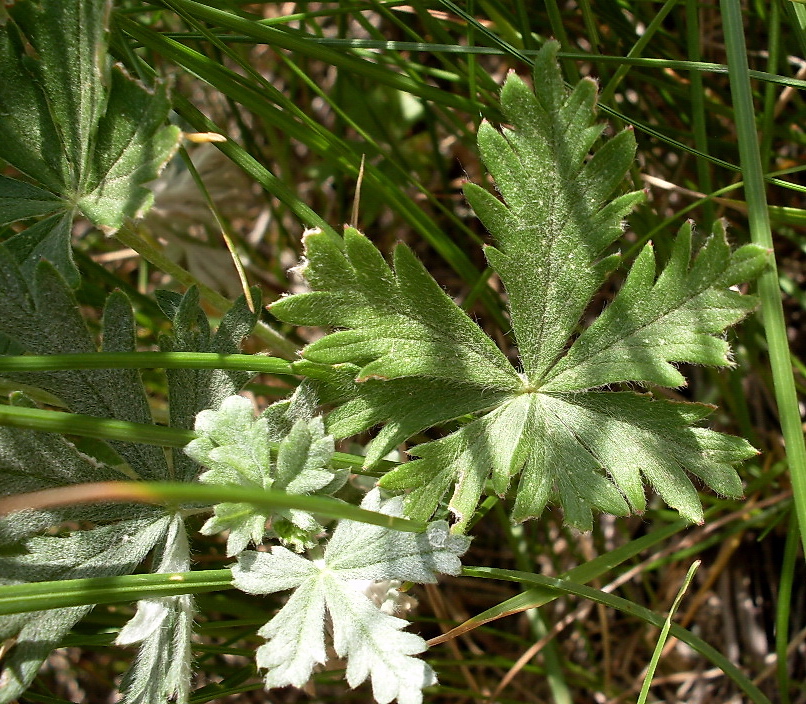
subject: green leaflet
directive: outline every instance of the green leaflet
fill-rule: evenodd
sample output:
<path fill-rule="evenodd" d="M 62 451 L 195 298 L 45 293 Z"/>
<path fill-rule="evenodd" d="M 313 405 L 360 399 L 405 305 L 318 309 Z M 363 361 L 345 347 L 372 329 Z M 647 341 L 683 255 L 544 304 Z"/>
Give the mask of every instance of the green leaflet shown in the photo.
<path fill-rule="evenodd" d="M 8 10 L 11 20 L 0 27 L 0 155 L 34 183 L 0 177 L 0 225 L 31 217 L 55 214 L 11 239 L 12 248 L 22 265 L 48 257 L 73 287 L 78 284 L 78 272 L 72 260 L 69 236 L 72 219 L 78 212 L 109 233 L 119 229 L 127 218 L 138 217 L 151 206 L 152 194 L 143 184 L 154 179 L 175 151 L 180 134 L 179 128 L 165 125 L 171 106 L 165 88 L 159 84 L 152 90 L 128 76 L 120 66 L 112 66 L 106 51 L 110 0 L 43 0 L 18 3 Z"/>
<path fill-rule="evenodd" d="M 458 522 L 453 530 L 463 531 L 487 487 L 503 496 L 517 478 L 513 520 L 537 517 L 549 501 L 559 502 L 570 525 L 589 530 L 593 508 L 620 515 L 645 509 L 645 481 L 688 520 L 702 521 L 702 508 L 690 474 L 723 495 L 740 496 L 743 490 L 733 465 L 756 453 L 746 441 L 696 426 L 713 409 L 699 404 L 674 403 L 633 392 L 612 392 L 602 388 L 618 382 L 679 386 L 686 384 L 675 363 L 730 366 L 730 350 L 721 333 L 756 307 L 756 300 L 730 288 L 756 277 L 767 264 L 767 251 L 749 244 L 732 253 L 720 228 L 693 254 L 689 224 L 680 231 L 665 267 L 658 273 L 651 243 L 637 257 L 619 294 L 597 319 L 578 335 L 582 314 L 620 258 L 609 251 L 622 232 L 622 218 L 643 195 L 630 193 L 613 198 L 633 160 L 635 147 L 631 131 L 623 131 L 591 153 L 604 127 L 595 123 L 595 84 L 585 78 L 569 93 L 556 64 L 557 43 L 547 42 L 535 62 L 534 92 L 514 74 L 507 79 L 500 100 L 509 126 L 499 131 L 485 122 L 479 130 L 479 148 L 504 201 L 470 183 L 465 194 L 496 242 L 485 253 L 505 287 L 520 360 L 517 369 L 447 296 L 403 244 L 397 246 L 391 268 L 363 235 L 348 227 L 343 240 L 316 231 L 306 234 L 303 273 L 313 291 L 285 298 L 272 306 L 272 313 L 289 322 L 339 329 L 304 348 L 308 374 L 324 403 L 337 406 L 327 417 L 328 430 L 340 437 L 386 423 L 366 452 L 369 467 L 400 442 L 425 428 L 471 414 L 477 416 L 449 435 L 410 449 L 415 459 L 381 478 L 383 488 L 408 491 L 405 512 L 414 519 L 427 520 L 447 492 Z"/>
<path fill-rule="evenodd" d="M 326 319 L 328 325 L 347 329 L 329 335 L 307 346 L 305 355 L 309 360 L 330 364 L 349 362 L 363 365 L 355 380 L 419 377 L 456 381 L 460 385 L 515 390 L 520 384 L 520 379 L 497 347 L 448 297 L 407 247 L 400 246 L 395 249 L 393 273 L 376 248 L 356 230 L 347 228 L 343 243 L 316 230 L 307 232 L 304 240 L 309 263 L 300 269 L 315 292 L 287 298 L 273 305 L 272 312 L 281 317 L 293 317 L 298 324 L 319 325 Z"/>

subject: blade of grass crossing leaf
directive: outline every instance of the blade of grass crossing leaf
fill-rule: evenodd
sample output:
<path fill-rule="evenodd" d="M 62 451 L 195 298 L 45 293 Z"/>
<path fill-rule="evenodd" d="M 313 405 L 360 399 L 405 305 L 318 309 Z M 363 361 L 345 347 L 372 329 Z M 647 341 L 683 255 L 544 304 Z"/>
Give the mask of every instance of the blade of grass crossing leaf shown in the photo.
<path fill-rule="evenodd" d="M 424 532 L 427 524 L 369 510 L 328 497 L 290 494 L 280 491 L 233 485 L 214 484 L 210 485 L 181 482 L 120 482 L 113 481 L 81 484 L 0 498 L 0 515 L 7 514 L 26 509 L 94 502 L 129 502 L 172 505 L 182 503 L 201 502 L 213 505 L 224 502 L 245 503 L 260 507 L 297 509 L 330 518 L 366 523 L 405 532 Z"/>
<path fill-rule="evenodd" d="M 72 413 L 14 406 L 0 406 L 0 426 L 7 426 L 42 432 L 52 432 L 108 440 L 116 440 L 181 448 L 198 436 L 194 431 L 184 429 L 109 419 Z M 337 467 L 349 467 L 353 473 L 371 476 L 381 475 L 399 464 L 385 460 L 378 463 L 376 470 L 372 472 L 362 469 L 366 457 L 336 451 L 333 456 L 333 464 Z M 199 368 L 197 364 L 181 365 L 175 368 Z"/>
<path fill-rule="evenodd" d="M 25 372 L 50 371 L 70 369 L 112 369 L 116 368 L 211 369 L 243 370 L 257 373 L 284 374 L 292 375 L 296 373 L 291 362 L 279 358 L 257 355 L 202 353 L 192 352 L 135 352 L 131 353 L 108 353 L 45 355 L 0 356 L 0 372 L 20 371 Z"/>
<path fill-rule="evenodd" d="M 232 575 L 229 569 L 220 569 L 170 574 L 166 573 L 143 574 L 30 583 L 0 586 L 0 615 L 4 615 L 75 606 L 131 601 L 186 594 L 208 592 L 231 588 Z"/>
<path fill-rule="evenodd" d="M 774 258 L 768 269 L 758 280 L 758 289 L 761 300 L 761 314 L 767 339 L 776 400 L 785 443 L 802 543 L 806 553 L 806 449 L 798 401 L 790 359 L 790 354 L 776 265 Z M 730 75 L 730 82 L 737 129 L 740 157 L 744 178 L 750 231 L 753 242 L 773 251 L 773 244 L 766 198 L 764 179 L 756 129 L 755 114 L 749 78 L 741 6 L 738 0 L 721 0 L 721 7 Z"/>
<path fill-rule="evenodd" d="M 75 413 L 68 413 L 13 406 L 0 406 L 0 425 L 44 432 L 51 432 L 110 440 L 117 440 L 174 447 L 183 447 L 197 436 L 193 431 L 103 418 Z"/>
<path fill-rule="evenodd" d="M 636 704 L 645 704 L 647 699 L 654 675 L 658 665 L 672 625 L 672 619 L 700 564 L 699 559 L 691 565 L 665 620 L 644 679 L 638 699 Z"/>

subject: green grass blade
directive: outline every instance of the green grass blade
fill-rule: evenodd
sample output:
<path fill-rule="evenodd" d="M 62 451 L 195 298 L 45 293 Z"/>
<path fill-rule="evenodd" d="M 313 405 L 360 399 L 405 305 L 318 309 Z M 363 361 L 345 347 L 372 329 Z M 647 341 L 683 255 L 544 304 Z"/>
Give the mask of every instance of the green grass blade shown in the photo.
<path fill-rule="evenodd" d="M 673 624 L 672 619 L 701 562 L 698 560 L 693 563 L 688 571 L 665 620 L 644 679 L 637 703 L 638 704 L 645 704 L 648 696 L 651 685 L 671 628 Z"/>
<path fill-rule="evenodd" d="M 419 96 L 445 106 L 471 113 L 477 111 L 479 106 L 467 98 L 446 92 L 405 75 L 392 71 L 381 65 L 355 57 L 343 52 L 336 51 L 318 42 L 310 41 L 308 36 L 298 32 L 275 28 L 255 21 L 258 17 L 250 18 L 244 17 L 190 0 L 172 0 L 172 4 L 195 17 L 227 30 L 241 33 L 258 41 L 267 43 L 275 47 L 288 50 L 299 56 L 321 61 L 325 64 L 337 67 L 384 85 Z"/>
<path fill-rule="evenodd" d="M 798 553 L 799 537 L 798 523 L 795 514 L 791 514 L 789 527 L 782 560 L 781 573 L 776 610 L 775 640 L 776 662 L 778 689 L 781 704 L 789 704 L 790 700 L 789 692 L 793 684 L 789 676 L 788 659 L 788 644 L 790 629 L 790 618 L 792 606 L 792 598 Z"/>
<path fill-rule="evenodd" d="M 806 553 L 806 450 L 789 348 L 776 264 L 774 259 L 769 268 L 758 280 L 758 289 L 761 300 L 761 315 L 767 339 L 776 400 L 785 443 L 802 543 Z M 741 6 L 738 0 L 722 0 L 721 4 L 740 156 L 744 179 L 750 232 L 753 242 L 773 251 L 773 245 L 755 119 L 755 113 L 750 85 Z"/>
<path fill-rule="evenodd" d="M 0 499 L 0 514 L 7 514 L 26 509 L 94 502 L 133 502 L 175 506 L 180 503 L 206 503 L 212 505 L 223 503 L 245 503 L 261 508 L 278 509 L 297 509 L 328 518 L 348 520 L 376 525 L 405 532 L 422 532 L 427 528 L 425 523 L 371 511 L 332 498 L 320 496 L 291 494 L 281 491 L 234 485 L 212 485 L 178 482 L 99 482 L 74 485 L 24 494 L 8 496 Z"/>
<path fill-rule="evenodd" d="M 281 358 L 257 355 L 184 352 L 134 352 L 132 353 L 113 353 L 0 356 L 0 372 L 37 372 L 73 369 L 159 368 L 166 369 L 208 369 L 243 370 L 258 373 L 289 375 L 295 374 L 293 363 Z"/>
<path fill-rule="evenodd" d="M 692 114 L 692 128 L 695 146 L 699 152 L 709 153 L 705 103 L 706 96 L 703 84 L 703 77 L 701 72 L 694 70 L 690 70 L 690 95 Z M 695 62 L 701 59 L 701 32 L 699 18 L 699 4 L 697 0 L 686 0 L 686 24 L 688 57 Z M 710 193 L 714 190 L 712 184 L 710 166 L 707 160 L 697 159 L 696 164 L 700 192 Z M 704 216 L 706 229 L 710 232 L 714 218 L 714 208 L 712 200 L 705 200 L 702 205 L 702 211 Z"/>
<path fill-rule="evenodd" d="M 15 585 L 0 586 L 0 616 L 43 610 L 93 604 L 103 604 L 208 592 L 232 588 L 230 569 L 219 569 L 170 574 L 143 574 L 30 583 Z"/>
<path fill-rule="evenodd" d="M 564 672 L 561 653 L 556 640 L 552 638 L 541 651 L 547 678 L 555 704 L 573 704 L 573 696 L 566 680 Z M 516 565 L 519 571 L 528 571 L 534 563 L 534 557 L 529 548 L 529 542 L 523 524 L 512 525 L 500 502 L 496 504 L 496 513 L 501 523 L 502 529 L 506 531 L 509 545 L 515 556 Z M 533 638 L 538 641 L 545 637 L 549 630 L 541 613 L 538 609 L 531 609 L 526 612 Z M 525 592 L 528 587 L 522 587 Z"/>
<path fill-rule="evenodd" d="M 44 432 L 50 432 L 109 440 L 116 440 L 181 448 L 196 437 L 196 433 L 190 430 L 117 420 L 73 413 L 68 413 L 15 406 L 0 406 L 0 425 Z"/>
<path fill-rule="evenodd" d="M 198 437 L 194 431 L 184 429 L 109 419 L 92 416 L 16 406 L 0 406 L 0 425 L 42 432 L 51 432 L 107 440 L 117 440 L 127 442 L 137 442 L 179 448 Z M 381 460 L 374 471 L 370 471 L 362 469 L 365 457 L 336 451 L 333 456 L 333 467 L 349 467 L 353 473 L 375 476 L 380 476 L 399 464 L 388 460 Z"/>
<path fill-rule="evenodd" d="M 677 4 L 677 0 L 667 0 L 659 10 L 645 30 L 627 54 L 628 58 L 638 57 L 643 51 L 661 26 L 664 19 Z M 602 103 L 610 103 L 619 85 L 630 69 L 629 64 L 622 64 L 618 68 L 608 83 L 601 92 L 599 99 Z"/>
<path fill-rule="evenodd" d="M 599 577 L 642 552 L 667 539 L 691 525 L 684 521 L 676 521 L 584 563 L 561 576 L 565 578 L 583 584 Z M 539 587 L 533 587 L 469 619 L 447 633 L 430 641 L 437 643 L 456 636 L 502 617 L 529 609 L 541 607 L 557 598 L 557 594 L 550 590 Z"/>
<path fill-rule="evenodd" d="M 498 579 L 537 586 L 556 595 L 567 594 L 578 596 L 634 616 L 648 623 L 663 628 L 665 621 L 663 617 L 629 600 L 606 593 L 571 580 L 493 568 L 481 567 L 464 567 L 462 572 L 463 576 Z M 769 699 L 761 691 L 744 673 L 724 656 L 703 640 L 689 631 L 675 624 L 670 624 L 669 629 L 673 636 L 685 643 L 705 657 L 721 670 L 747 695 L 749 700 L 757 704 L 771 704 Z"/>

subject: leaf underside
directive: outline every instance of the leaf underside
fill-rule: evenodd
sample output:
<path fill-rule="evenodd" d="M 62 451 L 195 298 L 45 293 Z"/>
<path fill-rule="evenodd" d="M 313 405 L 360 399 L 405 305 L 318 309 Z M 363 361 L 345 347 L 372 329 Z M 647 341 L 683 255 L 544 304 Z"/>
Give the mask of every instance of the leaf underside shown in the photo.
<path fill-rule="evenodd" d="M 426 649 L 426 643 L 420 636 L 402 631 L 409 622 L 382 611 L 363 590 L 369 584 L 387 581 L 398 585 L 403 581 L 435 583 L 439 573 L 457 575 L 461 568 L 459 558 L 469 547 L 469 538 L 449 534 L 447 522 L 432 522 L 425 533 L 404 533 L 377 526 L 345 520 L 339 522 L 320 561 L 310 561 L 282 547 L 274 546 L 270 552 L 243 551 L 233 572 L 235 586 L 248 593 L 265 594 L 295 589 L 283 607 L 258 633 L 268 641 L 257 650 L 257 666 L 265 671 L 266 688 L 292 685 L 302 688 L 309 679 L 315 666 L 326 662 L 325 631 L 325 613 L 330 615 L 335 655 L 347 659 L 346 679 L 352 688 L 369 678 L 372 682 L 373 695 L 378 704 L 386 704 L 395 699 L 401 704 L 422 704 L 422 688 L 437 682 L 430 665 L 414 657 Z M 383 502 L 377 489 L 370 492 L 361 504 L 362 508 L 400 516 L 403 510 L 400 497 Z"/>
<path fill-rule="evenodd" d="M 479 148 L 503 200 L 470 183 L 465 195 L 495 241 L 484 253 L 505 286 L 519 358 L 515 367 L 484 332 L 456 306 L 403 243 L 396 247 L 391 267 L 364 235 L 347 227 L 343 239 L 317 230 L 306 233 L 302 273 L 312 290 L 274 302 L 271 311 L 284 321 L 336 330 L 304 348 L 301 368 L 325 404 L 336 406 L 327 419 L 328 430 L 340 438 L 384 424 L 366 452 L 369 467 L 398 445 L 428 427 L 470 415 L 470 420 L 443 438 L 410 449 L 415 458 L 381 478 L 383 488 L 407 491 L 406 514 L 425 521 L 447 493 L 457 532 L 465 529 L 482 494 L 489 489 L 503 496 L 518 477 L 512 519 L 519 521 L 539 516 L 549 501 L 561 504 L 567 523 L 584 530 L 591 529 L 593 508 L 622 516 L 646 508 L 645 482 L 690 521 L 702 522 L 702 508 L 691 475 L 724 496 L 740 496 L 743 490 L 734 466 L 756 452 L 746 441 L 697 426 L 712 407 L 668 401 L 633 391 L 609 391 L 613 384 L 676 387 L 686 384 L 677 363 L 731 366 L 730 350 L 722 332 L 754 309 L 756 298 L 739 293 L 734 287 L 757 276 L 766 265 L 768 252 L 751 244 L 732 252 L 719 226 L 698 252 L 692 252 L 692 225 L 682 227 L 660 272 L 651 243 L 642 248 L 617 296 L 594 322 L 579 333 L 580 322 L 593 297 L 620 261 L 612 247 L 622 234 L 622 219 L 642 197 L 641 192 L 614 196 L 634 158 L 635 142 L 628 129 L 595 148 L 604 126 L 595 122 L 596 83 L 585 78 L 571 91 L 566 89 L 556 62 L 557 43 L 547 42 L 535 62 L 534 91 L 512 73 L 500 95 L 508 127 L 498 130 L 484 122 L 478 133 Z"/>

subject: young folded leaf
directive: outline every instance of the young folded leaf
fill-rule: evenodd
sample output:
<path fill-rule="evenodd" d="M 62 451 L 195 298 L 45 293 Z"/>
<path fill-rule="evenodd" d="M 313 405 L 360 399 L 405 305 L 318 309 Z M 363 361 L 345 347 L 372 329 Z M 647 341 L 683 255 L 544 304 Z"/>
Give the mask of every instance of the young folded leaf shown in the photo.
<path fill-rule="evenodd" d="M 122 704 L 153 704 L 166 701 L 186 702 L 189 695 L 192 655 L 191 646 L 194 612 L 192 595 L 182 595 L 138 601 L 136 614 L 120 631 L 115 641 L 117 645 L 140 644 L 135 666 L 129 669 L 121 685 L 123 695 Z M 155 574 L 190 571 L 190 553 L 184 523 L 180 516 L 173 515 L 167 528 L 164 548 L 155 554 Z"/>
<path fill-rule="evenodd" d="M 519 521 L 538 516 L 549 501 L 559 502 L 570 525 L 590 530 L 594 508 L 620 515 L 645 509 L 644 480 L 688 520 L 702 522 L 702 507 L 688 473 L 723 495 L 738 496 L 743 492 L 734 465 L 756 453 L 746 441 L 694 426 L 713 409 L 700 404 L 676 403 L 633 392 L 612 392 L 604 387 L 620 383 L 674 387 L 686 384 L 675 363 L 731 366 L 730 350 L 721 333 L 756 307 L 756 299 L 733 290 L 736 284 L 754 279 L 766 265 L 768 252 L 751 244 L 732 253 L 719 226 L 698 253 L 691 254 L 691 225 L 683 226 L 659 275 L 651 243 L 642 249 L 617 297 L 592 325 L 578 334 L 584 310 L 620 259 L 608 251 L 622 233 L 622 220 L 643 194 L 631 192 L 609 201 L 634 159 L 635 145 L 631 131 L 625 130 L 590 154 L 604 127 L 595 121 L 596 85 L 584 78 L 570 93 L 565 87 L 555 58 L 558 44 L 548 41 L 535 60 L 534 92 L 513 73 L 502 90 L 501 105 L 509 126 L 499 131 L 486 122 L 479 128 L 478 146 L 504 200 L 470 183 L 465 194 L 496 242 L 484 252 L 505 287 L 520 360 L 517 369 L 439 287 L 405 245 L 397 245 L 392 268 L 362 234 L 348 227 L 343 240 L 318 232 L 306 233 L 303 273 L 313 291 L 285 298 L 271 306 L 275 315 L 289 322 L 341 329 L 307 346 L 303 353 L 324 401 L 338 406 L 327 419 L 329 430 L 339 436 L 363 431 L 380 422 L 387 423 L 367 451 L 367 465 L 373 465 L 400 442 L 427 427 L 470 414 L 477 416 L 449 435 L 409 450 L 416 458 L 381 478 L 383 488 L 407 491 L 406 514 L 423 521 L 433 514 L 443 496 L 453 488 L 449 506 L 458 520 L 453 530 L 463 531 L 487 485 L 504 496 L 513 477 L 520 476 L 512 517 Z"/>
<path fill-rule="evenodd" d="M 255 420 L 250 400 L 240 396 L 233 396 L 224 400 L 219 410 L 204 410 L 197 417 L 195 429 L 199 437 L 185 447 L 186 454 L 208 469 L 199 478 L 204 483 L 234 484 L 261 489 L 276 489 L 292 494 L 331 494 L 341 488 L 347 478 L 347 471 L 327 468 L 335 450 L 332 436 L 326 436 L 321 418 L 300 418 L 281 435 L 278 431 L 278 420 L 293 413 L 295 403 L 281 402 L 267 410 L 267 414 Z M 261 510 L 248 504 L 224 503 L 215 506 L 215 515 L 206 522 L 200 531 L 205 534 L 214 534 L 228 529 L 227 554 L 233 556 L 243 551 L 250 541 L 259 545 L 267 533 L 267 521 L 272 520 L 270 533 L 298 551 L 314 546 L 316 535 L 324 530 L 311 513 L 296 509 Z M 277 446 L 276 461 L 272 459 L 272 445 Z"/>
<path fill-rule="evenodd" d="M 354 688 L 370 677 L 376 702 L 386 704 L 396 698 L 400 704 L 421 704 L 422 688 L 437 682 L 431 666 L 414 657 L 428 647 L 422 637 L 401 631 L 409 624 L 405 620 L 384 612 L 363 592 L 367 582 L 384 582 L 389 580 L 436 583 L 438 573 L 457 575 L 461 568 L 459 557 L 468 549 L 470 540 L 466 537 L 450 535 L 446 522 L 432 522 L 424 534 L 404 533 L 381 527 L 345 520 L 338 523 L 321 561 L 309 561 L 282 547 L 273 547 L 271 552 L 243 552 L 233 572 L 235 586 L 248 593 L 268 594 L 289 589 L 295 590 L 285 605 L 258 633 L 269 641 L 257 650 L 257 665 L 266 671 L 266 687 L 305 686 L 316 664 L 324 664 L 327 659 L 324 636 L 326 611 L 331 617 L 334 649 L 339 657 L 347 658 L 346 679 Z M 402 515 L 402 501 L 400 497 L 383 502 L 377 489 L 369 493 L 361 504 L 362 508 L 392 515 Z"/>

